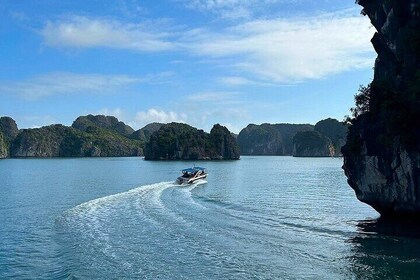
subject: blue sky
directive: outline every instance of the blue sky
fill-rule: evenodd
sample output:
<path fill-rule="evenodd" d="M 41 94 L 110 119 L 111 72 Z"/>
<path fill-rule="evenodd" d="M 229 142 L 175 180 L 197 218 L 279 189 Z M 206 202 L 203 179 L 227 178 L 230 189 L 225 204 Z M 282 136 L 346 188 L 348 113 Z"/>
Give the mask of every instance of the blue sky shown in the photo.
<path fill-rule="evenodd" d="M 79 115 L 94 114 L 114 115 L 137 130 L 149 122 L 184 122 L 209 131 L 214 123 L 220 123 L 237 133 L 249 123 L 313 123 L 328 117 L 342 119 L 353 105 L 353 96 L 360 84 L 367 84 L 372 80 L 375 54 L 369 40 L 375 31 L 368 18 L 360 15 L 360 8 L 351 0 L 155 0 L 63 1 L 49 0 L 27 1 L 3 0 L 0 4 L 0 116 L 10 116 L 16 120 L 20 128 L 38 127 L 55 123 L 70 125 Z"/>

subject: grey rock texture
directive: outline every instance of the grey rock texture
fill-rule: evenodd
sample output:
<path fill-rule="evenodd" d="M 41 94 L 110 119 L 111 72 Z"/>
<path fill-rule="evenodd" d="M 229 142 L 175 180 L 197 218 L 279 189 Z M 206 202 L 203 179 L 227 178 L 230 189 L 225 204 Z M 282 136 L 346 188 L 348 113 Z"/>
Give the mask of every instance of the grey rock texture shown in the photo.
<path fill-rule="evenodd" d="M 370 205 L 385 217 L 392 217 L 414 219 L 420 219 L 420 93 L 420 0 L 361 0 L 357 2 L 364 7 L 362 13 L 367 15 L 378 32 L 373 36 L 372 43 L 378 55 L 375 64 L 374 79 L 371 85 L 369 111 L 361 115 L 354 120 L 348 134 L 347 143 L 343 148 L 344 162 L 343 168 L 348 179 L 348 183 L 354 189 L 358 199 Z"/>
<path fill-rule="evenodd" d="M 0 120 L 0 158 L 5 158 L 10 157 L 10 147 L 13 140 L 15 139 L 19 132 L 18 128 L 15 121 L 12 118 L 8 117 L 1 117 Z"/>
<path fill-rule="evenodd" d="M 1 117 L 0 120 L 0 132 L 2 132 L 6 141 L 10 142 L 18 135 L 19 131 L 17 126 L 15 120 L 9 117 Z"/>
<path fill-rule="evenodd" d="M 164 125 L 157 131 L 152 134 L 149 141 L 146 145 L 145 150 L 145 160 L 206 160 L 210 159 L 217 160 L 235 160 L 240 158 L 239 148 L 234 138 L 227 128 L 218 124 L 214 125 L 210 133 L 205 132 L 183 123 L 170 123 Z"/>
<path fill-rule="evenodd" d="M 133 139 L 140 140 L 146 142 L 148 142 L 149 141 L 152 134 L 160 129 L 164 124 L 162 123 L 157 123 L 156 122 L 148 124 L 142 128 L 138 130 L 133 132 L 130 137 Z"/>
<path fill-rule="evenodd" d="M 214 145 L 214 148 L 217 154 L 216 157 L 219 157 L 221 159 L 240 159 L 240 151 L 235 138 L 229 130 L 225 127 L 218 124 L 215 124 L 210 132 L 211 141 Z"/>
<path fill-rule="evenodd" d="M 293 139 L 293 157 L 329 157 L 334 156 L 334 147 L 332 142 L 329 138 L 322 134 L 316 131 L 308 131 L 304 132 L 298 132 Z"/>
<path fill-rule="evenodd" d="M 314 125 L 304 124 L 271 124 L 265 123 L 260 125 L 250 124 L 245 128 L 241 130 L 237 138 L 237 141 L 242 155 L 279 155 L 283 156 L 288 155 L 292 155 L 293 151 L 293 138 L 297 132 L 306 131 L 311 131 L 314 129 Z"/>
<path fill-rule="evenodd" d="M 113 131 L 118 133 L 126 137 L 131 135 L 135 131 L 131 127 L 120 121 L 115 117 L 111 116 L 97 115 L 89 115 L 85 116 L 80 116 L 73 122 L 72 127 L 83 131 L 87 131 L 89 127 L 97 127 Z"/>
<path fill-rule="evenodd" d="M 11 157 L 106 157 L 131 156 L 139 156 L 143 154 L 143 150 L 140 141 L 134 140 L 124 136 L 114 131 L 96 127 L 89 127 L 86 132 L 74 128 L 61 125 L 53 125 L 34 129 L 26 129 L 22 130 L 12 143 L 11 152 Z"/>
<path fill-rule="evenodd" d="M 348 130 L 348 126 L 335 119 L 329 118 L 328 119 L 322 120 L 315 124 L 314 130 L 319 132 L 330 139 L 332 143 L 333 147 L 333 153 L 332 155 L 337 157 L 342 156 L 341 149 L 345 144 Z"/>
<path fill-rule="evenodd" d="M 6 143 L 5 139 L 2 132 L 0 132 L 0 159 L 7 158 L 9 154 L 8 151 L 8 147 Z"/>
<path fill-rule="evenodd" d="M 60 125 L 53 125 L 45 127 L 34 129 L 24 129 L 18 136 L 15 140 L 12 147 L 12 157 L 56 157 L 60 156 L 61 144 L 68 135 L 75 134 L 73 130 L 67 127 Z"/>

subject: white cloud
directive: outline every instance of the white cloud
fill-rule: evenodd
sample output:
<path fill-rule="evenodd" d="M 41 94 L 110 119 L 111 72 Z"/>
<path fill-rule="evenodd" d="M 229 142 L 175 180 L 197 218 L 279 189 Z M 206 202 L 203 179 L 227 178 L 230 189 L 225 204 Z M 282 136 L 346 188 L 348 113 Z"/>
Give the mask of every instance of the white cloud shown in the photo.
<path fill-rule="evenodd" d="M 80 74 L 65 72 L 54 72 L 21 81 L 11 82 L 4 81 L 0 88 L 0 94 L 8 94 L 17 96 L 28 100 L 32 100 L 54 95 L 85 94 L 111 94 L 116 92 L 121 93 L 122 90 L 126 89 L 130 86 L 137 84 L 144 83 L 154 84 L 167 82 L 173 75 L 167 72 L 147 75 L 141 78 L 125 75 Z"/>
<path fill-rule="evenodd" d="M 53 116 L 49 115 L 26 115 L 22 116 L 18 116 L 16 117 L 16 121 L 20 129 L 25 128 L 38 128 L 54 124 L 57 124 L 57 120 Z"/>
<path fill-rule="evenodd" d="M 175 48 L 175 44 L 168 39 L 172 36 L 169 31 L 163 32 L 158 30 L 157 24 L 146 23 L 140 24 L 135 24 L 131 23 L 127 24 L 113 20 L 88 18 L 80 16 L 73 16 L 64 20 L 55 22 L 48 22 L 44 28 L 40 32 L 46 44 L 53 47 L 68 47 L 87 48 L 104 47 L 121 49 L 125 49 L 143 52 L 153 52 L 170 50 Z"/>
<path fill-rule="evenodd" d="M 176 122 L 185 123 L 187 119 L 187 115 L 184 113 L 179 113 L 172 111 L 166 111 L 160 110 L 153 108 L 148 109 L 150 110 L 138 112 L 137 111 L 134 122 L 129 123 L 132 127 L 141 128 L 150 123 L 154 122 L 165 123 Z"/>
<path fill-rule="evenodd" d="M 208 103 L 209 102 L 221 102 L 225 103 L 225 102 L 234 100 L 238 95 L 238 93 L 234 92 L 223 92 L 217 91 L 219 92 L 209 92 L 199 93 L 187 96 L 186 100 L 193 102 L 193 103 L 200 102 Z"/>
<path fill-rule="evenodd" d="M 221 18 L 232 19 L 237 19 L 248 18 L 252 16 L 253 12 L 257 9 L 265 6 L 271 4 L 279 2 L 279 0 L 184 0 L 185 7 L 203 12 L 212 12 L 219 15 Z"/>
<path fill-rule="evenodd" d="M 231 8 L 241 6 L 248 6 L 256 2 L 264 3 L 268 1 L 260 0 L 193 0 L 187 2 L 187 6 L 191 8 L 202 10 L 211 10 L 225 8 Z"/>
<path fill-rule="evenodd" d="M 243 23 L 217 30 L 198 28 L 175 32 L 166 26 L 155 27 L 129 23 L 129 24 L 111 20 L 75 17 L 59 22 L 48 23 L 41 32 L 47 45 L 54 47 L 73 47 L 86 48 L 101 47 L 155 52 L 171 50 L 202 58 L 232 71 L 235 75 L 225 78 L 224 83 L 231 85 L 246 85 L 248 81 L 238 76 L 252 76 L 254 81 L 261 84 L 289 84 L 312 79 L 319 79 L 346 71 L 372 67 L 375 55 L 370 43 L 374 30 L 371 26 L 368 18 L 354 15 L 353 9 L 338 12 L 307 17 L 283 18 L 260 20 L 249 20 Z M 223 1 L 194 1 L 190 4 L 199 9 L 216 9 L 226 7 L 235 7 L 235 4 L 241 2 L 241 6 L 247 6 L 258 3 L 254 0 L 244 1 L 235 0 Z"/>
<path fill-rule="evenodd" d="M 114 89 L 120 88 L 131 84 L 138 83 L 142 80 L 124 75 L 109 75 L 87 74 L 80 74 L 60 72 L 51 73 L 26 80 L 17 82 L 7 82 L 0 86 L 0 94 L 13 94 L 28 99 L 35 99 L 47 96 L 79 93 L 107 93 Z"/>
<path fill-rule="evenodd" d="M 235 76 L 229 76 L 225 77 L 221 77 L 217 80 L 221 83 L 230 86 L 239 86 L 250 85 L 255 84 L 255 82 L 250 80 L 243 77 Z"/>
<path fill-rule="evenodd" d="M 249 106 L 252 105 L 245 101 L 244 96 L 242 96 L 240 92 L 223 92 L 216 91 L 212 92 L 197 93 L 187 96 L 182 105 L 183 106 L 188 108 L 188 120 L 190 124 L 196 127 L 202 128 L 209 133 L 214 123 L 219 123 L 228 127 L 230 131 L 238 132 L 243 122 L 248 122 L 250 118 L 249 110 Z"/>
<path fill-rule="evenodd" d="M 246 124 L 250 122 L 251 117 L 249 112 L 247 108 L 237 108 L 230 106 L 220 106 L 214 109 L 208 108 L 204 111 L 194 110 L 189 113 L 190 124 L 196 127 L 202 127 L 205 131 L 209 132 L 214 124 L 218 123 L 227 127 L 231 132 L 238 133 Z"/>
<path fill-rule="evenodd" d="M 371 67 L 374 61 L 374 53 L 370 44 L 370 39 L 374 32 L 366 18 L 358 16 L 345 16 L 341 13 L 311 17 L 288 19 L 259 20 L 237 25 L 219 32 L 212 32 L 204 30 L 193 30 L 184 37 L 186 49 L 199 56 L 211 57 L 215 59 L 228 58 L 235 69 L 254 74 L 264 81 L 280 83 L 291 83 L 309 79 L 316 79 L 349 70 Z"/>

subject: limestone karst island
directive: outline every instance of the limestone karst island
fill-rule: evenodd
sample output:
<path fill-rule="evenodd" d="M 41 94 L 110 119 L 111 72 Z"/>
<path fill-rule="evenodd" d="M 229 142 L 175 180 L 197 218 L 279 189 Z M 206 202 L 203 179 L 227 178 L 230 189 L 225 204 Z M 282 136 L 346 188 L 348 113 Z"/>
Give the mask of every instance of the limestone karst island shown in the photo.
<path fill-rule="evenodd" d="M 240 154 L 247 155 L 268 155 L 304 157 L 328 157 L 341 156 L 341 148 L 344 144 L 347 134 L 347 125 L 330 118 L 320 121 L 314 125 L 306 124 L 250 124 L 236 135 L 223 126 L 215 124 L 209 133 L 183 123 L 151 123 L 136 131 L 113 116 L 95 115 L 79 116 L 70 127 L 58 124 L 32 129 L 19 129 L 15 121 L 9 117 L 0 117 L 1 157 L 24 158 L 81 157 L 123 157 L 144 156 L 146 160 L 234 160 L 240 158 Z"/>
<path fill-rule="evenodd" d="M 420 218 L 420 75 L 420 7 L 418 1 L 377 1 L 359 0 L 359 4 L 363 6 L 362 13 L 368 16 L 377 31 L 372 39 L 373 46 L 378 54 L 375 64 L 373 81 L 360 95 L 356 96 L 357 110 L 356 118 L 352 121 L 346 145 L 343 149 L 344 159 L 344 169 L 350 185 L 355 191 L 358 199 L 374 207 L 377 211 L 386 216 Z"/>
<path fill-rule="evenodd" d="M 29 1 L 1 0 L 0 9 L 0 279 L 216 279 L 420 279 L 420 0 L 185 0 Z"/>

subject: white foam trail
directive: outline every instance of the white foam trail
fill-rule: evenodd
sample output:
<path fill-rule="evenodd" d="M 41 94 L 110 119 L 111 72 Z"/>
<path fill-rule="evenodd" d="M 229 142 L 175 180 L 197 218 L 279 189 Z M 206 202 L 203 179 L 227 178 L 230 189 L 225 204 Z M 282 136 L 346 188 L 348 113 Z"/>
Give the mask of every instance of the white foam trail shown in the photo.
<path fill-rule="evenodd" d="M 78 205 L 75 207 L 67 211 L 66 214 L 93 213 L 100 209 L 102 209 L 106 206 L 112 205 L 117 203 L 128 198 L 135 196 L 142 198 L 148 193 L 152 190 L 159 190 L 153 196 L 153 203 L 161 207 L 163 207 L 159 198 L 161 194 L 164 189 L 174 186 L 171 182 L 162 182 L 159 183 L 138 187 L 128 191 L 95 199 Z"/>
<path fill-rule="evenodd" d="M 188 185 L 188 187 L 183 187 L 181 188 L 184 194 L 185 194 L 184 197 L 192 204 L 202 209 L 208 209 L 208 208 L 201 204 L 196 202 L 192 197 L 192 195 L 191 191 L 200 186 L 208 183 L 208 182 L 204 180 L 200 180 L 195 183 L 191 185 Z"/>
<path fill-rule="evenodd" d="M 166 214 L 165 208 L 161 200 L 162 192 L 166 189 L 174 186 L 172 182 L 163 182 L 154 184 L 138 187 L 128 191 L 107 196 L 91 200 L 78 205 L 71 209 L 65 212 L 61 219 L 70 226 L 70 230 L 74 230 L 81 239 L 86 239 L 85 244 L 92 244 L 92 248 L 100 248 L 100 252 L 110 259 L 116 259 L 115 250 L 109 237 L 113 232 L 113 228 L 108 226 L 109 222 L 118 217 L 122 213 L 127 214 L 127 220 L 131 217 L 138 218 L 160 229 L 165 226 L 159 219 L 162 214 L 157 216 L 152 213 L 156 212 Z"/>
<path fill-rule="evenodd" d="M 108 226 L 116 217 L 125 217 L 127 223 L 135 224 L 140 222 L 147 223 L 158 231 L 165 229 L 170 225 L 174 223 L 189 228 L 192 224 L 176 211 L 165 206 L 165 201 L 171 204 L 174 202 L 169 201 L 172 197 L 162 197 L 163 192 L 167 189 L 172 187 L 176 187 L 175 191 L 182 194 L 182 201 L 192 204 L 201 208 L 208 209 L 195 201 L 191 196 L 191 191 L 195 188 L 208 182 L 203 180 L 186 187 L 179 187 L 173 182 L 163 182 L 142 186 L 123 192 L 95 199 L 82 203 L 67 211 L 62 215 L 62 220 L 74 230 L 80 238 L 87 239 L 86 243 L 96 244 L 94 248 L 101 248 L 101 253 L 112 259 L 117 258 L 114 254 L 115 250 L 110 234 L 113 234 L 114 229 Z"/>
<path fill-rule="evenodd" d="M 63 218 L 68 222 L 72 221 L 73 226 L 82 230 L 87 228 L 91 229 L 100 228 L 102 223 L 105 223 L 112 214 L 119 211 L 124 211 L 121 209 L 127 209 L 123 212 L 134 212 L 144 220 L 156 226 L 164 226 L 148 214 L 150 209 L 163 209 L 164 207 L 160 198 L 164 189 L 174 186 L 172 182 L 162 182 L 154 184 L 137 187 L 128 191 L 94 199 L 78 205 L 64 213 Z M 99 233 L 94 230 L 92 231 L 87 231 L 87 233 L 94 235 Z"/>

